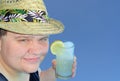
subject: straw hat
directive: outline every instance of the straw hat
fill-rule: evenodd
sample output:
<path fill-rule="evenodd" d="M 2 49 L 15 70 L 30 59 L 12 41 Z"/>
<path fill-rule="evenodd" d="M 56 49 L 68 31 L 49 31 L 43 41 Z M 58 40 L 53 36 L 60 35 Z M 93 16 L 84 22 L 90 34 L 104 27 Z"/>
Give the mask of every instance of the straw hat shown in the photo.
<path fill-rule="evenodd" d="M 48 14 L 45 6 L 43 0 L 0 0 L 0 28 L 3 29 L 17 33 L 26 34 L 54 34 L 61 33 L 64 29 L 64 27 L 62 23 L 54 19 L 48 17 Z"/>

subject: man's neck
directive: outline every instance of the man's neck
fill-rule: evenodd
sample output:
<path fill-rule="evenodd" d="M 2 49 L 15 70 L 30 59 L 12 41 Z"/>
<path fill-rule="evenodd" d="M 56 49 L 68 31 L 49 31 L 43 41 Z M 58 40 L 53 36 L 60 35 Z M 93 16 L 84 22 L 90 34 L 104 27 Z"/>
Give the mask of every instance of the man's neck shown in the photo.
<path fill-rule="evenodd" d="M 4 75 L 2 76 L 5 76 L 7 80 L 8 79 L 10 81 L 23 81 L 21 80 L 25 81 L 29 81 L 29 77 L 30 75 L 26 73 L 18 72 L 7 66 L 2 59 L 0 55 L 0 73 Z"/>

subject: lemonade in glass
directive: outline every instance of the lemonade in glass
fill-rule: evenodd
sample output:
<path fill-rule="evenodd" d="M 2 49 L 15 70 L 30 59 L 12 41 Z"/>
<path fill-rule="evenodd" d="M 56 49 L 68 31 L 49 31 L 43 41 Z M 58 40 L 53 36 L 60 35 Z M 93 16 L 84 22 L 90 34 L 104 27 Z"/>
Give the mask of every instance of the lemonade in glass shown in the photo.
<path fill-rule="evenodd" d="M 74 55 L 74 44 L 73 43 L 69 41 L 65 42 L 60 41 L 57 41 L 53 42 L 51 46 L 51 50 L 52 54 L 56 55 L 56 75 L 58 78 L 67 79 L 71 77 L 72 75 L 72 67 Z"/>

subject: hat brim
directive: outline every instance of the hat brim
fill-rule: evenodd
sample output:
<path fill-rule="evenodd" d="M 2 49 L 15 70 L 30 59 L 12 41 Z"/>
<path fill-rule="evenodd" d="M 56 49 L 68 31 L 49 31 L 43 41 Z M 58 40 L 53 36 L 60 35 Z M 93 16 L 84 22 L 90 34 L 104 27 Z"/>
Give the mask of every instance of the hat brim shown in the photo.
<path fill-rule="evenodd" d="M 63 32 L 64 28 L 63 24 L 59 21 L 51 18 L 49 19 L 48 20 L 48 21 L 43 23 L 37 22 L 36 23 L 30 22 L 0 22 L 0 28 L 13 32 L 23 34 L 34 34 L 32 35 L 45 34 L 49 35 L 52 34 L 57 34 Z"/>

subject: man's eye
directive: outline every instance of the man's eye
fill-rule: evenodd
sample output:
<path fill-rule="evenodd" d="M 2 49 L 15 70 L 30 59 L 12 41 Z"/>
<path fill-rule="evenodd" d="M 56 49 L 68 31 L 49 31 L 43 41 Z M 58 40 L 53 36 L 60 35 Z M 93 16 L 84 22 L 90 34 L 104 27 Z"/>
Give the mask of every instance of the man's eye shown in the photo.
<path fill-rule="evenodd" d="M 21 39 L 18 41 L 22 42 L 26 42 L 30 40 L 26 39 Z"/>
<path fill-rule="evenodd" d="M 48 41 L 48 38 L 43 38 L 38 41 Z"/>

